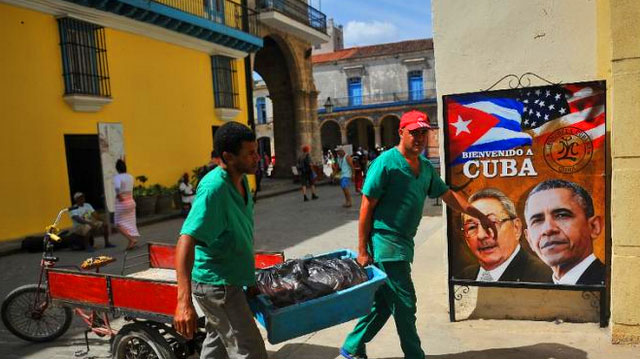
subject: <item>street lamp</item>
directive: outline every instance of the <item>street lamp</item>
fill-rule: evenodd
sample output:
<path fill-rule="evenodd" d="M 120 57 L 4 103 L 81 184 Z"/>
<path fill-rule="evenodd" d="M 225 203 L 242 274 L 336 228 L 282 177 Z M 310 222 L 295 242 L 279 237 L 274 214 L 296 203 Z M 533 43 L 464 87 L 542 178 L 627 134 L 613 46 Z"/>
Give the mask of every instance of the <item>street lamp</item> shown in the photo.
<path fill-rule="evenodd" d="M 327 99 L 324 104 L 324 107 L 326 111 L 326 113 L 332 113 L 333 111 L 334 106 L 332 102 L 330 97 L 327 97 Z"/>

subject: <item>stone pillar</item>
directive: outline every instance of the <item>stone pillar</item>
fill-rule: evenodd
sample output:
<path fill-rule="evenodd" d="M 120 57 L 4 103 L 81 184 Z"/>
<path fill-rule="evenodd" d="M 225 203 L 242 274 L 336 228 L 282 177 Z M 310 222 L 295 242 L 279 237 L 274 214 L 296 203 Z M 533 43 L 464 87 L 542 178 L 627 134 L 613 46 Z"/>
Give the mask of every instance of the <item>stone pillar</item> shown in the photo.
<path fill-rule="evenodd" d="M 382 145 L 381 136 L 381 125 L 374 125 L 375 141 L 375 147 L 379 147 Z"/>
<path fill-rule="evenodd" d="M 640 343 L 640 276 L 640 237 L 635 231 L 637 219 L 640 215 L 640 207 L 634 199 L 640 198 L 640 187 L 637 180 L 640 175 L 640 129 L 635 121 L 640 115 L 640 109 L 637 105 L 637 100 L 640 95 L 640 46 L 630 39 L 635 37 L 640 31 L 640 25 L 631 14 L 637 14 L 640 10 L 640 1 L 610 1 L 612 48 L 611 68 L 612 80 L 607 83 L 613 89 L 608 95 L 607 121 L 612 121 L 610 140 L 612 153 L 611 206 L 611 236 L 612 240 L 611 259 L 611 324 L 612 342 L 617 343 Z"/>
<path fill-rule="evenodd" d="M 316 163 L 321 164 L 323 160 L 322 145 L 320 126 L 317 113 L 317 99 L 319 92 L 315 90 L 310 91 L 308 99 L 309 105 L 309 109 L 311 117 L 312 130 L 311 143 L 311 153 L 313 162 Z"/>
<path fill-rule="evenodd" d="M 344 145 L 348 144 L 347 130 L 347 126 L 343 124 L 341 126 L 340 124 L 341 140 L 341 144 Z"/>

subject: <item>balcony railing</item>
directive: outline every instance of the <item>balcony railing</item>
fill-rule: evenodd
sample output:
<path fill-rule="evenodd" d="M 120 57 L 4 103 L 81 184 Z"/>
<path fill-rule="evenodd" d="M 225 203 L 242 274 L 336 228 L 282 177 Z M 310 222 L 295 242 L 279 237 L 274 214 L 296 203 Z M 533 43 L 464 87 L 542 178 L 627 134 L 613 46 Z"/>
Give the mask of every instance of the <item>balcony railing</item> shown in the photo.
<path fill-rule="evenodd" d="M 276 11 L 293 19 L 325 34 L 327 33 L 326 20 L 326 15 L 320 11 L 310 6 L 305 2 L 301 0 L 256 0 L 256 8 L 259 12 Z"/>
<path fill-rule="evenodd" d="M 436 93 L 435 89 L 426 89 L 426 90 L 410 92 L 399 92 L 372 94 L 364 96 L 358 96 L 335 98 L 330 98 L 329 103 L 326 97 L 318 98 L 318 108 L 321 112 L 327 110 L 329 106 L 333 111 L 345 108 L 350 109 L 356 107 L 375 105 L 381 105 L 410 104 L 416 102 L 423 102 L 427 100 L 436 100 Z"/>
<path fill-rule="evenodd" d="M 231 0 L 150 0 L 149 1 L 164 5 L 217 23 L 255 35 L 258 35 L 257 12 Z M 243 21 L 246 16 L 246 23 Z"/>

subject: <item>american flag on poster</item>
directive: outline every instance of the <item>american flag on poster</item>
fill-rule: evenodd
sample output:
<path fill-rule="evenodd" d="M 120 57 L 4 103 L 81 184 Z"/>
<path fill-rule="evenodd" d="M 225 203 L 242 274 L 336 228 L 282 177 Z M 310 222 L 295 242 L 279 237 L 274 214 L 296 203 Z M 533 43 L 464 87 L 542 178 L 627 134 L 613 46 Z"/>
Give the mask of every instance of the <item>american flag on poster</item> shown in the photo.
<path fill-rule="evenodd" d="M 581 129 L 587 133 L 593 142 L 594 147 L 598 148 L 604 137 L 605 132 L 604 89 L 576 84 L 517 90 L 499 97 L 483 94 L 461 95 L 447 98 L 447 120 L 449 135 L 449 159 L 452 164 L 463 163 L 471 159 L 462 155 L 467 152 L 503 151 L 544 141 L 548 135 L 558 129 L 569 126 Z"/>
<path fill-rule="evenodd" d="M 530 90 L 526 89 L 520 90 L 520 97 L 517 99 L 523 103 L 523 109 L 522 126 L 524 131 L 532 135 L 536 141 L 544 142 L 549 134 L 558 129 L 569 126 L 580 129 L 586 133 L 593 142 L 594 148 L 598 148 L 604 138 L 605 132 L 605 95 L 603 89 L 575 84 L 561 86 L 557 86 L 545 89 Z"/>

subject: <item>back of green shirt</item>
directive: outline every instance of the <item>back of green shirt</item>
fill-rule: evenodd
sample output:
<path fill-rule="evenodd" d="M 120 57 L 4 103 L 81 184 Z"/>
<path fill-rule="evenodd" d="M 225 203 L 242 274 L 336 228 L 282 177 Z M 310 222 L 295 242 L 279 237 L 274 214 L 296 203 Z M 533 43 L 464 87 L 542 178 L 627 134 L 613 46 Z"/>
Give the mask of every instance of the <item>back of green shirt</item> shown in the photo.
<path fill-rule="evenodd" d="M 424 156 L 420 156 L 420 171 L 417 177 L 402 154 L 395 147 L 382 153 L 369 167 L 362 192 L 368 197 L 380 200 L 374 210 L 371 237 L 371 248 L 373 256 L 375 262 L 394 261 L 413 261 L 414 251 L 414 237 L 421 219 L 424 203 L 427 196 L 434 198 L 442 196 L 448 189 L 432 165 Z"/>
<path fill-rule="evenodd" d="M 196 238 L 195 257 L 191 278 L 195 281 L 213 285 L 223 285 L 247 286 L 255 284 L 255 264 L 253 250 L 253 203 L 246 178 L 242 179 L 247 195 L 247 203 L 231 182 L 228 173 L 222 167 L 218 167 L 206 175 L 199 183 L 197 193 L 188 216 L 185 221 L 180 233 Z"/>

